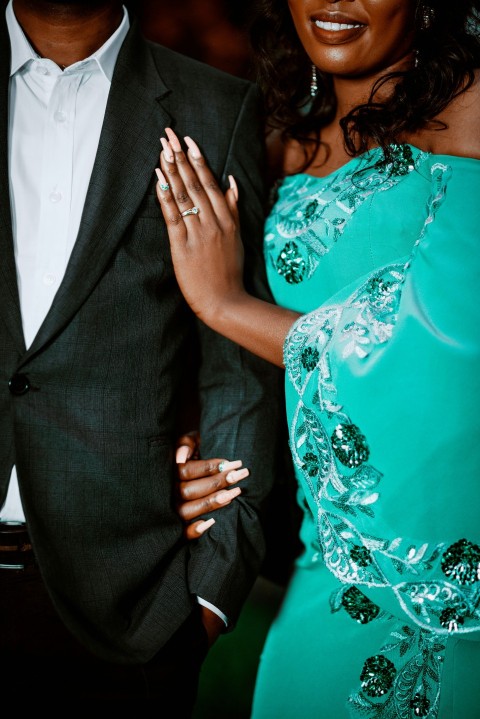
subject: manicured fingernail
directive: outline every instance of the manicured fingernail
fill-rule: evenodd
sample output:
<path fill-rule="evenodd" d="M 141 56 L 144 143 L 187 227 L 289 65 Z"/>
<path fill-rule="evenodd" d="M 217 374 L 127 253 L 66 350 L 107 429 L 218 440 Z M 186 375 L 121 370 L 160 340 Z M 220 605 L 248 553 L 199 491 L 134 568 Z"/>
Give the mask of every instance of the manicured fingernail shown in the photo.
<path fill-rule="evenodd" d="M 249 470 L 246 468 L 238 470 L 229 472 L 226 476 L 226 481 L 229 483 L 234 483 L 240 480 L 249 476 Z"/>
<path fill-rule="evenodd" d="M 155 171 L 159 182 L 160 189 L 163 191 L 166 191 L 170 189 L 169 185 L 160 169 L 158 168 L 157 167 Z"/>
<path fill-rule="evenodd" d="M 184 139 L 187 146 L 189 150 L 189 153 L 193 159 L 198 159 L 201 157 L 201 153 L 199 148 L 197 144 L 188 136 L 187 135 Z"/>
<path fill-rule="evenodd" d="M 174 152 L 181 152 L 182 149 L 179 141 L 176 135 L 171 128 L 167 128 L 166 127 L 165 132 L 167 135 L 170 144 Z"/>
<path fill-rule="evenodd" d="M 211 518 L 207 520 L 202 522 L 197 525 L 195 530 L 198 534 L 202 534 L 215 523 L 215 518 Z"/>
<path fill-rule="evenodd" d="M 169 144 L 168 143 L 165 139 L 166 138 L 160 138 L 163 150 L 163 153 L 166 160 L 171 163 L 174 161 L 174 157 Z"/>
<path fill-rule="evenodd" d="M 220 462 L 218 466 L 218 470 L 219 472 L 228 471 L 233 469 L 237 469 L 242 466 L 242 462 L 241 460 L 238 460 L 234 461 L 224 461 Z"/>
<path fill-rule="evenodd" d="M 227 504 L 241 493 L 240 488 L 236 488 L 231 490 L 224 490 L 218 493 L 215 498 L 215 501 L 220 504 Z"/>
<path fill-rule="evenodd" d="M 236 200 L 238 203 L 239 196 L 237 183 L 232 175 L 228 176 L 230 187 L 234 194 Z"/>
<path fill-rule="evenodd" d="M 176 452 L 176 463 L 184 463 L 187 461 L 189 453 L 189 447 L 184 445 L 178 448 Z"/>

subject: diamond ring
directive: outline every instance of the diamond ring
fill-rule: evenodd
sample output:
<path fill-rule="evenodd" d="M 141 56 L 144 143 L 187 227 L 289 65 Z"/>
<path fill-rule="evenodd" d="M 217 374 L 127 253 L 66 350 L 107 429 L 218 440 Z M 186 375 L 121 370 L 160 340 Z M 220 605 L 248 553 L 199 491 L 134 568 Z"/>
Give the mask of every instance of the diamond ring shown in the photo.
<path fill-rule="evenodd" d="M 180 213 L 182 217 L 184 217 L 190 215 L 197 215 L 200 211 L 200 209 L 198 207 L 194 206 L 193 207 Z"/>

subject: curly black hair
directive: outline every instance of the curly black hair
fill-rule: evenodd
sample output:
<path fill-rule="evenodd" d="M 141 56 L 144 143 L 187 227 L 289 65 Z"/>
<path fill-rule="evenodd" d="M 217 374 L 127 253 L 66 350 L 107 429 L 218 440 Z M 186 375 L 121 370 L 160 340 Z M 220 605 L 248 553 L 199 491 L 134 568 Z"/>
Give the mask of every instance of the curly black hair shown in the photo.
<path fill-rule="evenodd" d="M 354 108 L 341 121 L 346 150 L 352 156 L 362 153 L 372 145 L 382 146 L 387 160 L 390 153 L 389 146 L 405 133 L 411 133 L 428 126 L 456 96 L 472 85 L 475 76 L 473 71 L 480 66 L 480 0 L 418 0 L 414 48 L 418 60 L 412 69 L 386 74 L 375 83 L 368 101 Z M 336 100 L 330 75 L 317 71 L 318 91 L 313 101 L 310 96 L 311 61 L 299 41 L 286 0 L 260 0 L 255 5 L 253 19 L 250 26 L 250 37 L 256 63 L 256 80 L 263 91 L 269 128 L 280 130 L 282 138 L 298 140 L 305 147 L 305 164 L 302 169 L 306 169 L 314 157 L 321 141 L 321 129 L 334 120 L 336 109 Z M 396 79 L 390 97 L 381 103 L 375 100 L 379 89 L 392 79 Z M 432 20 L 427 28 L 421 25 L 425 9 Z"/>

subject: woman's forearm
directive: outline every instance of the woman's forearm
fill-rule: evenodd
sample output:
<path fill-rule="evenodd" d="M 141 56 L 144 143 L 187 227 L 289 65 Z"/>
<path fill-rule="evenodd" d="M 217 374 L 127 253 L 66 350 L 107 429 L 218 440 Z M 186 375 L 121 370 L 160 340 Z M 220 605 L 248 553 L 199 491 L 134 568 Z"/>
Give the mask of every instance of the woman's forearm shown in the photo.
<path fill-rule="evenodd" d="M 206 315 L 201 314 L 201 319 L 211 328 L 258 356 L 278 366 L 283 367 L 283 346 L 287 333 L 300 314 L 256 298 L 246 293 L 239 293 L 238 297 L 231 299 Z"/>

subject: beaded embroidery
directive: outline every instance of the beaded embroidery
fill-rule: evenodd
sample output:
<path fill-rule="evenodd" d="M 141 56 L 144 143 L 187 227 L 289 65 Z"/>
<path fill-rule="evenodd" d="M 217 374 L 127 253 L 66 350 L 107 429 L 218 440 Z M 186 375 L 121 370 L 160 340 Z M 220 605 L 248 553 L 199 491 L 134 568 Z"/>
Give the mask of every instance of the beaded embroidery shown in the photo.
<path fill-rule="evenodd" d="M 406 274 L 416 250 L 444 197 L 450 169 L 438 162 L 431 169 L 432 188 L 426 221 L 410 256 L 406 261 L 381 268 L 371 276 L 344 302 L 327 306 L 303 316 L 294 324 L 285 342 L 284 356 L 288 379 L 299 397 L 289 433 L 292 455 L 316 504 L 318 539 L 326 566 L 343 585 L 330 602 L 333 612 L 342 608 L 356 621 L 363 623 L 385 619 L 393 620 L 363 593 L 370 588 L 389 587 L 412 626 L 398 625 L 379 654 L 366 659 L 364 667 L 359 673 L 359 689 L 349 700 L 352 709 L 368 719 L 406 719 L 413 716 L 437 717 L 442 659 L 445 649 L 445 640 L 452 631 L 469 632 L 480 628 L 480 547 L 463 538 L 448 547 L 443 544 L 415 546 L 402 537 L 376 537 L 361 529 L 360 517 L 373 518 L 380 495 L 381 473 L 369 463 L 368 439 L 348 415 L 337 394 L 329 353 L 334 341 L 343 345 L 343 357 L 355 356 L 361 361 L 387 342 L 393 335 Z"/>
<path fill-rule="evenodd" d="M 279 200 L 273 208 L 267 223 L 265 241 L 266 260 L 274 266 L 276 272 L 290 284 L 298 284 L 311 277 L 314 273 L 322 256 L 327 254 L 343 233 L 354 212 L 375 192 L 388 190 L 396 185 L 405 175 L 419 167 L 427 157 L 427 153 L 419 152 L 415 160 L 409 145 L 391 145 L 390 149 L 391 161 L 386 161 L 380 148 L 376 148 L 362 156 L 353 184 L 351 167 L 349 162 L 319 189 L 315 177 L 305 175 L 305 184 L 299 188 L 293 201 L 288 200 L 289 177 L 285 178 L 278 188 Z M 282 236 L 285 242 L 279 252 L 278 245 L 271 239 Z M 311 186 L 313 180 L 315 184 L 315 191 Z M 372 163 L 379 154 L 381 158 Z M 363 173 L 368 168 L 369 174 Z"/>

